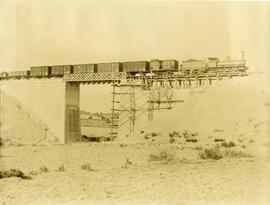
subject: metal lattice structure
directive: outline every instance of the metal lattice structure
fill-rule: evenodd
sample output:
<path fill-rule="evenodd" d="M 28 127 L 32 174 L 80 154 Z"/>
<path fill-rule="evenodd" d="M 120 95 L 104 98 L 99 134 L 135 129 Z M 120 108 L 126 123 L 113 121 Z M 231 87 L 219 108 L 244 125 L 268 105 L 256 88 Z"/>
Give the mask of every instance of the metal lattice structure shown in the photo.
<path fill-rule="evenodd" d="M 69 74 L 65 74 L 63 79 L 67 82 L 109 82 L 125 80 L 127 77 L 127 73 L 125 72 L 105 72 L 103 73 L 83 73 Z"/>

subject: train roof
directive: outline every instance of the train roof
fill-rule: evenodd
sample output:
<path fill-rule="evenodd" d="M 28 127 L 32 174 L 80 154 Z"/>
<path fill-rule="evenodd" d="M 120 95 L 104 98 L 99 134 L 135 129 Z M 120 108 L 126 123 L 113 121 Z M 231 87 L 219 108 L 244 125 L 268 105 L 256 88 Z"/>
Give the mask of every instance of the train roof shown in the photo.
<path fill-rule="evenodd" d="M 182 62 L 194 62 L 203 61 L 205 60 L 197 59 L 189 59 Z"/>
<path fill-rule="evenodd" d="M 219 58 L 215 57 L 209 57 L 208 60 L 219 60 Z"/>

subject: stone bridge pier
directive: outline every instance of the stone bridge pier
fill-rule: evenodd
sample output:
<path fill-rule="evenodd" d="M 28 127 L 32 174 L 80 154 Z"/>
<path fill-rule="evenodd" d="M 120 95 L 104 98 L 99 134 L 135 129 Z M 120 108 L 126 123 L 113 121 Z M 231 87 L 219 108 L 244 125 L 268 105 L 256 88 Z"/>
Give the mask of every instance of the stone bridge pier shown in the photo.
<path fill-rule="evenodd" d="M 79 141 L 81 140 L 81 136 L 80 115 L 80 87 L 79 83 L 66 83 L 65 86 L 65 112 L 64 133 L 64 141 L 65 143 L 70 142 L 74 142 Z"/>

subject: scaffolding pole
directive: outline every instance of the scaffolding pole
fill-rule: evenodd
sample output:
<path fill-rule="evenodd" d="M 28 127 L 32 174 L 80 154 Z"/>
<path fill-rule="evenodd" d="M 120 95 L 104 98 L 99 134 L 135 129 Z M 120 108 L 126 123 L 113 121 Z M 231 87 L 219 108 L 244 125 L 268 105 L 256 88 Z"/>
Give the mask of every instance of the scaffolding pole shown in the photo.
<path fill-rule="evenodd" d="M 167 78 L 163 81 L 156 79 L 153 78 L 149 79 L 144 79 L 141 81 L 135 80 L 131 80 L 124 83 L 117 84 L 113 84 L 112 100 L 112 104 L 111 133 L 116 137 L 119 133 L 119 128 L 124 127 L 128 127 L 127 133 L 130 135 L 135 129 L 136 122 L 141 116 L 145 115 L 145 121 L 149 123 L 154 119 L 154 110 L 167 110 L 172 108 L 172 103 L 183 102 L 174 99 L 174 87 L 171 83 Z M 120 99 L 115 99 L 118 97 Z"/>

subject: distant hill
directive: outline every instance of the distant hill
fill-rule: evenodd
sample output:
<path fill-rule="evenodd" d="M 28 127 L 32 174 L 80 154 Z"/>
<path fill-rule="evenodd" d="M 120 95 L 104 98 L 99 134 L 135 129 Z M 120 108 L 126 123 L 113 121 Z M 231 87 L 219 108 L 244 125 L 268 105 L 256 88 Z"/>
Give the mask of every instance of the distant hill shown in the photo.
<path fill-rule="evenodd" d="M 102 127 L 106 128 L 110 126 L 111 122 L 111 113 L 101 113 L 103 112 L 97 113 L 92 113 L 87 111 L 81 110 L 80 112 L 81 126 L 90 127 Z"/>

